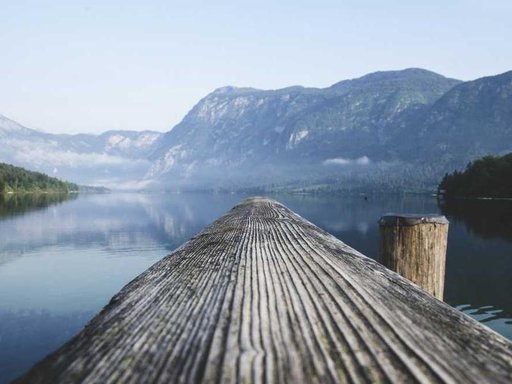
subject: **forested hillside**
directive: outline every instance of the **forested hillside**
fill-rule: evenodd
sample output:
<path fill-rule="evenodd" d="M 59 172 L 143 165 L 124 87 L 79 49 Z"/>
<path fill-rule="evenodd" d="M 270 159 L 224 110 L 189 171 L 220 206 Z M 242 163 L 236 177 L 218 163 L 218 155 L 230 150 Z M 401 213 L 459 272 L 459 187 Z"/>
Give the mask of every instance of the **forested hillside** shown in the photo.
<path fill-rule="evenodd" d="M 156 141 L 149 178 L 160 181 L 163 187 L 172 189 L 221 188 L 232 190 L 262 186 L 301 189 L 323 188 L 352 191 L 433 191 L 444 174 L 486 155 L 502 155 L 512 151 L 512 72 L 466 82 L 450 79 L 426 70 L 412 68 L 400 71 L 377 72 L 357 79 L 343 81 L 324 89 L 294 87 L 270 91 L 229 87 L 218 89 L 200 101 L 180 123 Z"/>
<path fill-rule="evenodd" d="M 78 191 L 79 187 L 75 184 L 62 181 L 56 178 L 50 177 L 42 173 L 29 171 L 23 168 L 4 163 L 0 163 L 0 193 L 19 192 L 43 192 L 66 193 L 74 191 Z"/>
<path fill-rule="evenodd" d="M 468 164 L 467 168 L 462 172 L 456 171 L 450 174 L 446 174 L 438 187 L 445 192 L 446 196 L 455 197 L 484 197 L 507 198 L 512 198 L 512 153 L 501 157 L 488 156 Z"/>

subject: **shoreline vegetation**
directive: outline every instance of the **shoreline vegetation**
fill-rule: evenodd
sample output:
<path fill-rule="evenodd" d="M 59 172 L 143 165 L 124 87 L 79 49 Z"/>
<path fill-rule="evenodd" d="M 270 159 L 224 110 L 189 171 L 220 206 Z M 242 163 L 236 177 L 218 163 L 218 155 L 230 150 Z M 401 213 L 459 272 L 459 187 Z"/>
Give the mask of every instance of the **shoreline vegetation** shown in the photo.
<path fill-rule="evenodd" d="M 61 194 L 78 193 L 81 189 L 77 184 L 63 181 L 39 172 L 30 171 L 24 168 L 4 163 L 0 163 L 0 194 L 4 195 L 15 194 Z"/>
<path fill-rule="evenodd" d="M 486 156 L 473 162 L 469 163 L 464 171 L 455 171 L 444 176 L 438 187 L 438 194 L 447 198 L 459 198 L 489 200 L 505 200 L 512 199 L 512 153 L 502 156 Z"/>
<path fill-rule="evenodd" d="M 452 173 L 446 173 L 437 188 L 437 192 L 423 188 L 403 190 L 389 189 L 379 189 L 378 194 L 387 193 L 416 194 L 431 194 L 440 198 L 447 198 L 489 200 L 512 200 L 512 153 L 502 156 L 486 156 L 468 164 L 463 172 L 456 170 Z M 58 179 L 39 172 L 32 171 L 9 164 L 0 162 L 0 195 L 49 194 L 107 193 L 111 190 L 105 187 L 83 186 Z M 236 188 L 218 188 L 194 190 L 189 192 L 232 193 L 255 194 L 277 194 L 281 193 L 303 195 L 343 194 L 359 195 L 366 197 L 375 194 L 376 190 L 372 189 L 345 189 L 340 186 L 327 183 L 311 183 L 297 182 L 287 185 L 273 184 L 256 187 Z M 186 191 L 176 191 L 177 193 Z"/>

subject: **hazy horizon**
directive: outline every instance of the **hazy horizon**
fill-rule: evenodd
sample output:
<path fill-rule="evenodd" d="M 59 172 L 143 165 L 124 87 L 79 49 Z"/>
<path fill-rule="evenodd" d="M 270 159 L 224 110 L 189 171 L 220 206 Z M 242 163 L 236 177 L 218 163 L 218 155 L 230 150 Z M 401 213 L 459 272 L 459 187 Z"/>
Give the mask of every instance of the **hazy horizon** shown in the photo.
<path fill-rule="evenodd" d="M 512 2 L 454 1 L 447 4 L 438 0 L 421 4 L 392 0 L 383 4 L 376 1 L 328 1 L 240 2 L 223 1 L 214 5 L 204 1 L 178 2 L 150 1 L 146 4 L 130 1 L 79 1 L 71 3 L 56 1 L 24 1 L 3 4 L 0 20 L 0 40 L 6 60 L 0 62 L 2 92 L 0 96 L 0 114 L 31 128 L 51 133 L 99 133 L 109 130 L 142 130 L 167 131 L 180 121 L 198 100 L 216 88 L 228 85 L 266 89 L 275 89 L 295 85 L 324 88 L 341 80 L 359 77 L 371 72 L 415 67 L 427 69 L 448 77 L 466 80 L 502 73 L 511 69 L 512 52 L 506 48 L 512 35 Z"/>

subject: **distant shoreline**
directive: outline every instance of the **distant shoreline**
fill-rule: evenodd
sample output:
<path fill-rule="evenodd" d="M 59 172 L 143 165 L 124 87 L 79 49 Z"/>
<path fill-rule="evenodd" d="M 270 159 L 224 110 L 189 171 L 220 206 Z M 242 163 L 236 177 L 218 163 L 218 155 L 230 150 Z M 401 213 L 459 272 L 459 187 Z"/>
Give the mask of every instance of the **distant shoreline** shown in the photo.
<path fill-rule="evenodd" d="M 482 197 L 462 196 L 451 196 L 443 194 L 437 194 L 437 197 L 440 198 L 447 200 L 449 199 L 468 200 L 473 200 L 492 201 L 512 201 L 512 197 Z"/>
<path fill-rule="evenodd" d="M 43 190 L 37 191 L 39 190 L 31 191 L 18 190 L 14 191 L 5 191 L 0 194 L 5 195 L 18 195 L 35 194 L 39 194 L 37 195 L 44 194 L 78 194 L 81 192 L 79 191 L 64 191 L 52 190 L 46 191 L 48 190 Z"/>

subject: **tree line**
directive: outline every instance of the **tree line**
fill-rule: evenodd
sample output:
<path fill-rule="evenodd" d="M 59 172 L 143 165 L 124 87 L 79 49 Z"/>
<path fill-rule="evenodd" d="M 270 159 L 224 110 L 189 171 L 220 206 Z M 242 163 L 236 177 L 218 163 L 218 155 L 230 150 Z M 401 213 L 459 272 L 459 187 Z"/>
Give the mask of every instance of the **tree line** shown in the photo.
<path fill-rule="evenodd" d="M 447 196 L 454 197 L 483 197 L 506 198 L 512 198 L 512 153 L 502 156 L 487 156 L 473 162 L 469 163 L 464 171 L 455 171 L 449 174 L 446 174 L 439 185 L 439 191 Z"/>
<path fill-rule="evenodd" d="M 23 168 L 4 163 L 0 163 L 0 193 L 5 194 L 5 193 L 34 192 L 43 192 L 66 193 L 76 191 L 78 191 L 79 188 L 77 184 L 66 182 L 42 173 L 30 171 Z"/>

